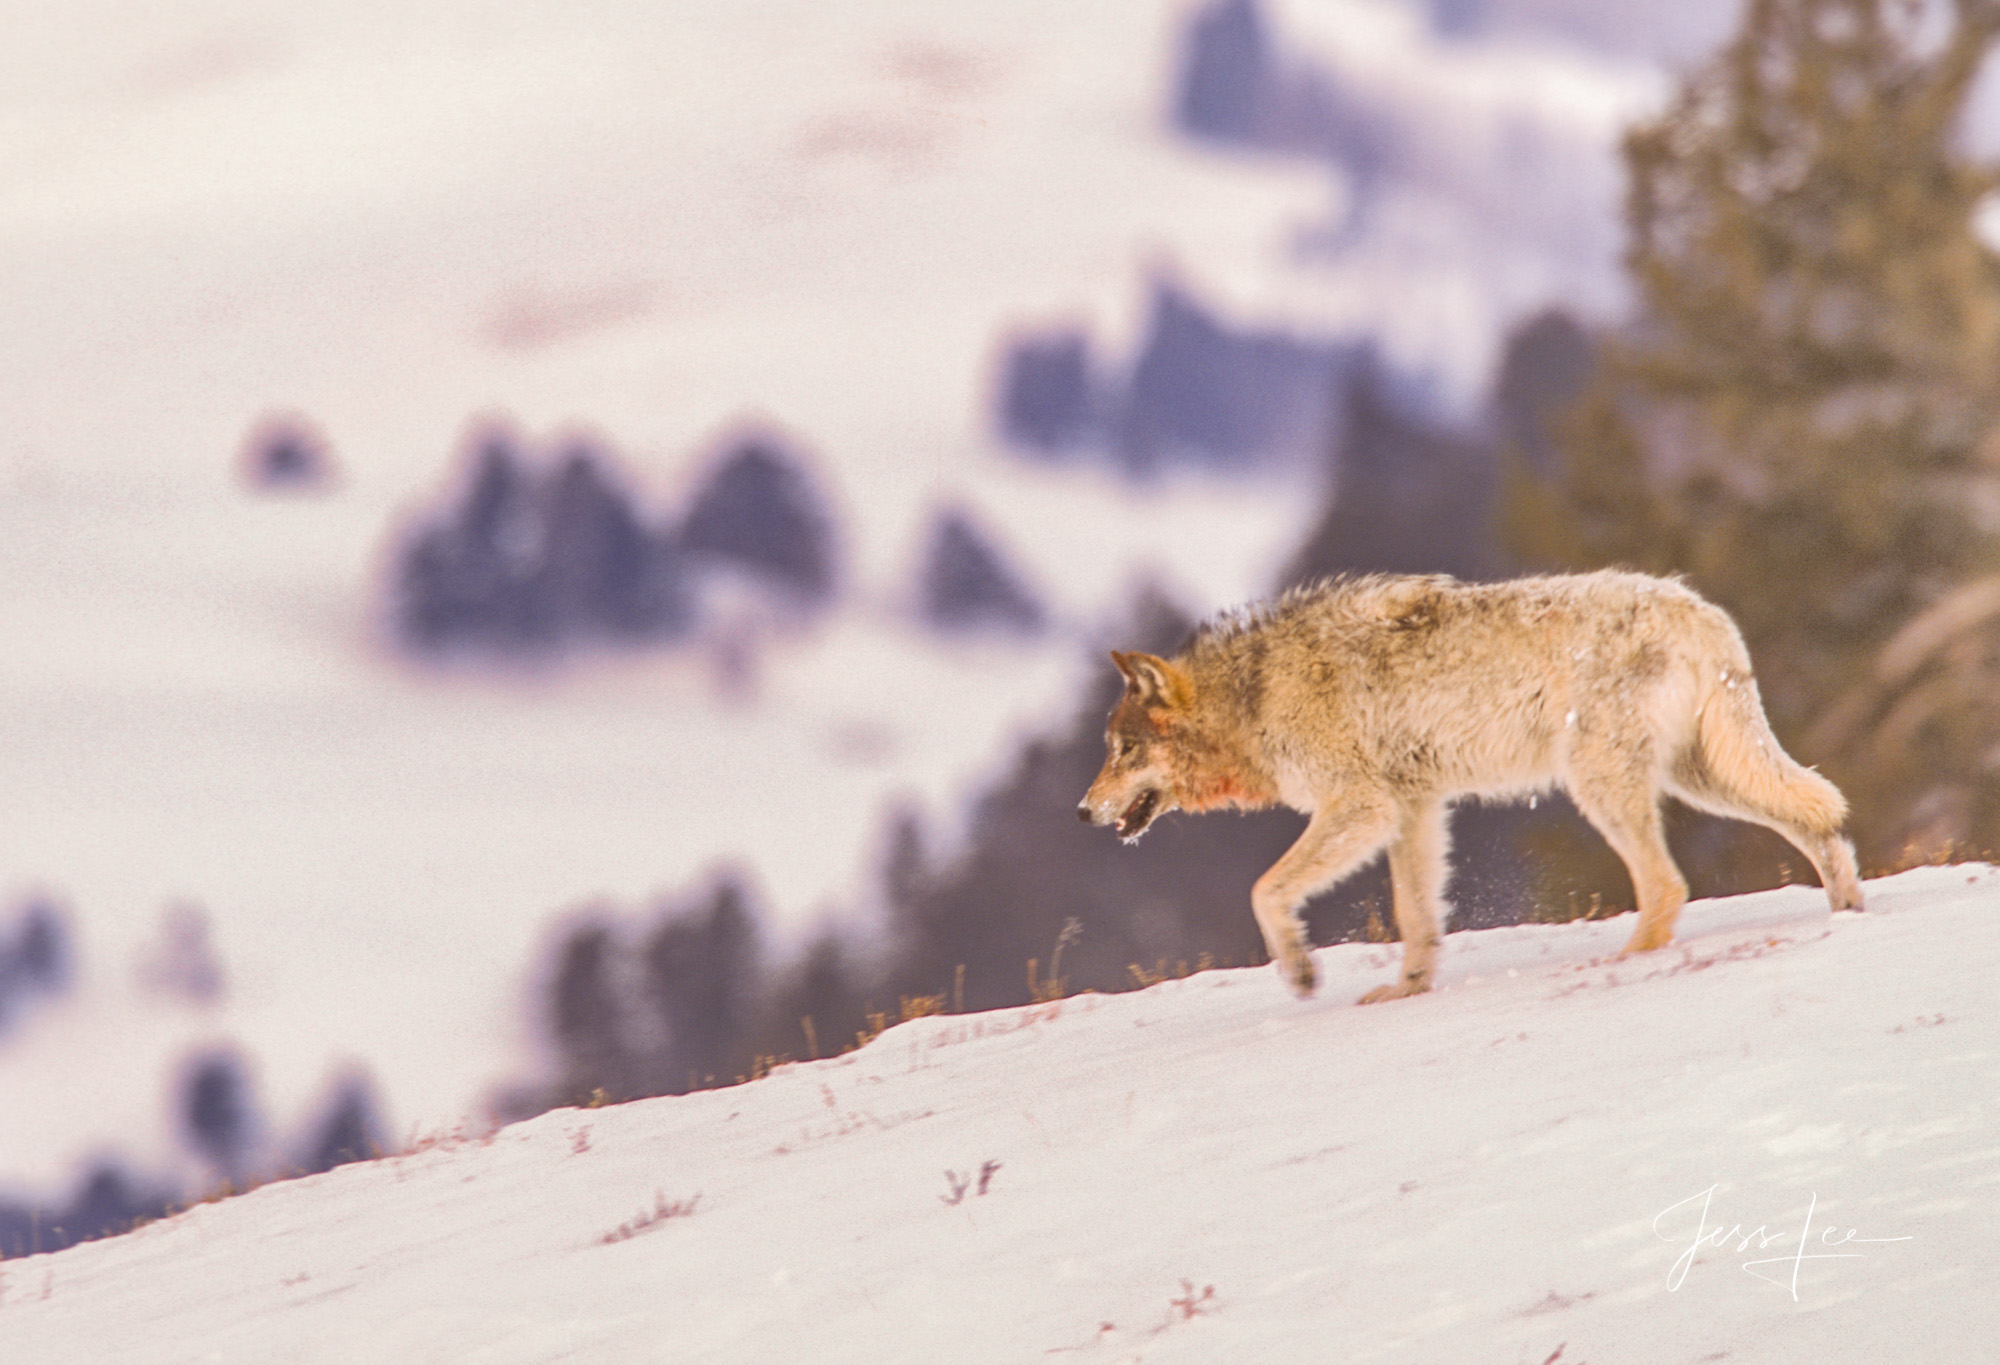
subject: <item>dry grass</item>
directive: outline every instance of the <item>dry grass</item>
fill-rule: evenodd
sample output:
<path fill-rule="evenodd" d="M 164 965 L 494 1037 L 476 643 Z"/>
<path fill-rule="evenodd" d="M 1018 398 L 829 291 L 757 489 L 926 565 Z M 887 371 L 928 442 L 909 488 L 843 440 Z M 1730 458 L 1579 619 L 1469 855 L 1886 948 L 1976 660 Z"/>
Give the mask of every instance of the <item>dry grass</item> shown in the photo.
<path fill-rule="evenodd" d="M 1026 971 L 1027 985 L 1031 1000 L 1036 1003 L 1047 1003 L 1064 998 L 1067 994 L 1067 978 L 1060 976 L 1060 962 L 1064 948 L 1081 937 L 1082 925 L 1079 919 L 1071 917 L 1066 920 L 1059 933 L 1050 960 L 1048 977 L 1038 978 L 1039 958 L 1028 959 Z"/>
<path fill-rule="evenodd" d="M 1220 963 L 1209 953 L 1203 951 L 1195 960 L 1192 967 L 1186 959 L 1180 959 L 1170 969 L 1166 959 L 1159 959 L 1152 969 L 1137 963 L 1128 964 L 1127 970 L 1138 989 L 1146 989 L 1163 981 L 1183 979 L 1193 974 L 1209 971 L 1219 966 L 1230 966 L 1227 962 Z"/>
<path fill-rule="evenodd" d="M 651 1209 L 641 1211 L 630 1219 L 598 1238 L 600 1244 L 614 1244 L 631 1239 L 672 1219 L 690 1216 L 694 1212 L 700 1197 L 699 1193 L 687 1199 L 668 1201 L 661 1190 L 656 1190 L 654 1203 Z"/>

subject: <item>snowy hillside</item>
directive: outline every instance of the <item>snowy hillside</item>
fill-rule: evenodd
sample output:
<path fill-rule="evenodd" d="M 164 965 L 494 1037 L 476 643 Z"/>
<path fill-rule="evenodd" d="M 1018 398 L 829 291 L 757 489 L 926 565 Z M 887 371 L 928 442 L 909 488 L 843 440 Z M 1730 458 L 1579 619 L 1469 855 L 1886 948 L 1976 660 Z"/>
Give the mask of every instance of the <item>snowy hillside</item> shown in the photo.
<path fill-rule="evenodd" d="M 1674 947 L 1637 961 L 1614 958 L 1624 921 L 1517 927 L 1451 936 L 1439 992 L 1363 1010 L 1352 999 L 1391 970 L 1395 949 L 1357 944 L 1320 951 L 1322 994 L 1300 1004 L 1267 968 L 1211 972 L 1137 993 L 906 1023 L 842 1058 L 789 1066 L 746 1086 L 596 1110 L 558 1110 L 480 1141 L 457 1140 L 202 1207 L 120 1238 L 0 1265 L 0 1350 L 9 1360 L 178 1361 L 1179 1361 L 1662 1362 L 1765 1360 L 1970 1362 L 1989 1358 L 2000 1312 L 1987 1280 L 2000 1244 L 1995 1096 L 2000 1093 L 2000 869 L 1926 868 L 1870 884 L 1870 912 L 1829 918 L 1817 890 L 1797 888 L 1690 906 Z"/>

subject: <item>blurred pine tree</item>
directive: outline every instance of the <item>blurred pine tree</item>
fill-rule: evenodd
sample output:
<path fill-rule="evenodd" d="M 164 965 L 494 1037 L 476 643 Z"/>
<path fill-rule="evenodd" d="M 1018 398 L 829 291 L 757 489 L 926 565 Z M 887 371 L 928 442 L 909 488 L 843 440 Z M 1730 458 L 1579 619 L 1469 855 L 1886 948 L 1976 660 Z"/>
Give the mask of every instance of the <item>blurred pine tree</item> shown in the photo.
<path fill-rule="evenodd" d="M 1563 454 L 1552 477 L 1516 459 L 1506 502 L 1509 540 L 1529 560 L 1575 568 L 1613 563 L 1680 573 L 1735 614 L 1748 639 L 1774 726 L 1797 757 L 1821 764 L 1849 795 L 1866 864 L 2000 847 L 1995 649 L 1933 649 L 1922 716 L 1907 715 L 1889 752 L 1877 739 L 1912 680 L 1884 670 L 1884 650 L 1905 625 L 2000 563 L 2000 266 L 1974 225 L 2000 174 L 1963 153 L 1960 127 L 1970 92 L 2000 31 L 2000 0 L 1749 0 L 1738 36 L 1687 80 L 1662 116 L 1627 133 L 1629 264 L 1639 300 L 1636 320 L 1601 345 L 1594 382 L 1553 433 Z M 1959 626 L 1995 634 L 1993 612 Z"/>

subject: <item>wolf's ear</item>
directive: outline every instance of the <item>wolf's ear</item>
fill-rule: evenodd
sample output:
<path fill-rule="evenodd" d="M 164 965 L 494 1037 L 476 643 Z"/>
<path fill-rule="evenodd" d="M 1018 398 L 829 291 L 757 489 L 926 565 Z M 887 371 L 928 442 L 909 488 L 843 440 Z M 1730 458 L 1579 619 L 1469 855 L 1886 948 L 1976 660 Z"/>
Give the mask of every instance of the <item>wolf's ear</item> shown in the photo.
<path fill-rule="evenodd" d="M 1148 708 L 1185 706 L 1191 696 L 1192 688 L 1184 673 L 1166 660 L 1145 653 L 1127 653 L 1113 650 L 1111 658 L 1128 685 L 1128 694 Z"/>

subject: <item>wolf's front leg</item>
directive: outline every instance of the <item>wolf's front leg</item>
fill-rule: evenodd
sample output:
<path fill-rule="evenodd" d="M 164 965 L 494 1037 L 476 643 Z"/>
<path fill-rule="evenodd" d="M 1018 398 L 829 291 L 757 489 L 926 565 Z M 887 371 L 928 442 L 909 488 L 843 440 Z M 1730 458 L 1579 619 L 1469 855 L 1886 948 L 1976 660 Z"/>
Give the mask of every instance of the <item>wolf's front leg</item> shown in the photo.
<path fill-rule="evenodd" d="M 1297 996 L 1308 997 L 1316 990 L 1317 978 L 1302 925 L 1295 910 L 1276 910 L 1253 895 L 1253 906 L 1268 953 L 1281 976 Z"/>
<path fill-rule="evenodd" d="M 1298 910 L 1311 895 L 1333 885 L 1372 855 L 1393 832 L 1397 815 L 1390 804 L 1352 800 L 1321 806 L 1293 846 L 1254 884 L 1253 908 L 1269 954 L 1285 980 L 1300 997 L 1310 996 L 1316 985 L 1316 975 Z"/>
<path fill-rule="evenodd" d="M 1419 806 L 1404 817 L 1398 836 L 1388 849 L 1395 921 L 1406 952 L 1402 972 L 1396 982 L 1372 989 L 1360 998 L 1360 1004 L 1370 1004 L 1429 991 L 1441 938 L 1443 917 L 1442 889 L 1446 879 L 1449 833 L 1447 809 L 1441 801 Z"/>

